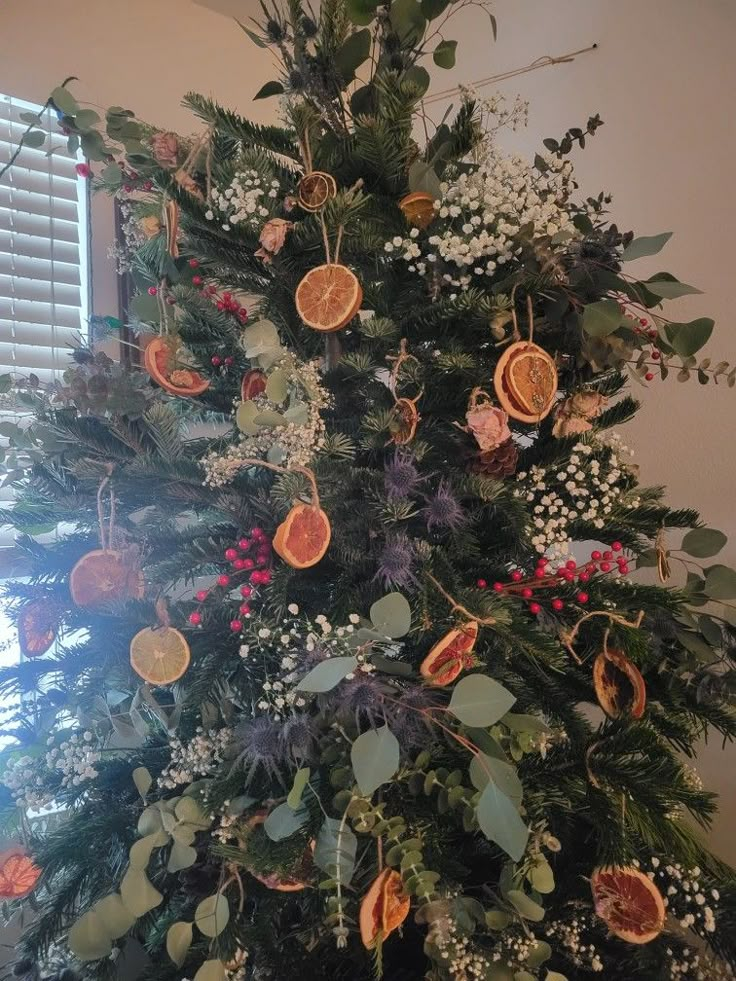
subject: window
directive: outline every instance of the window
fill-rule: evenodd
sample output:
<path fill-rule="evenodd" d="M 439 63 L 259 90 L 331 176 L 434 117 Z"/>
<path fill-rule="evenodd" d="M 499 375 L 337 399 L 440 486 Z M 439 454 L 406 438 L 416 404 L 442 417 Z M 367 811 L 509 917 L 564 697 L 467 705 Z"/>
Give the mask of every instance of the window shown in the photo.
<path fill-rule="evenodd" d="M 66 153 L 66 141 L 53 111 L 48 109 L 42 118 L 53 139 L 40 149 L 24 148 L 0 181 L 0 374 L 9 372 L 16 376 L 36 375 L 43 383 L 59 379 L 68 362 L 70 345 L 87 330 L 89 285 L 87 183 L 75 173 L 76 160 Z M 10 161 L 27 126 L 21 114 L 40 111 L 40 107 L 0 94 L 0 166 Z M 12 544 L 12 532 L 0 526 L 0 547 Z M 10 489 L 0 487 L 0 509 L 10 498 Z"/>

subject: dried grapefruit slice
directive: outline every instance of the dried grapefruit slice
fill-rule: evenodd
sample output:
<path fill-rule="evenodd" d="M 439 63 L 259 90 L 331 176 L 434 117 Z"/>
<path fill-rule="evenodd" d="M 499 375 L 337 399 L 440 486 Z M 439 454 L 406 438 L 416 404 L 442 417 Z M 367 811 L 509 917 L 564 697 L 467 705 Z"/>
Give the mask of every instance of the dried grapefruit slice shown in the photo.
<path fill-rule="evenodd" d="M 382 942 L 404 922 L 410 910 L 410 898 L 404 891 L 400 874 L 393 869 L 385 868 L 374 881 L 361 903 L 359 918 L 361 936 L 364 946 L 368 949 L 374 948 L 378 942 Z"/>
<path fill-rule="evenodd" d="M 392 435 L 390 441 L 397 445 L 404 445 L 410 442 L 414 438 L 420 417 L 415 401 L 403 397 L 397 399 L 392 412 L 391 425 Z"/>
<path fill-rule="evenodd" d="M 537 423 L 547 416 L 553 407 L 558 386 L 558 376 L 554 361 L 547 352 L 534 343 L 520 341 L 510 345 L 498 361 L 494 376 L 494 386 L 499 402 L 511 417 L 526 423 Z"/>
<path fill-rule="evenodd" d="M 169 339 L 159 337 L 150 342 L 145 349 L 144 358 L 144 366 L 153 380 L 166 391 L 173 395 L 184 396 L 198 396 L 209 388 L 209 381 L 205 379 L 195 370 L 181 366 L 178 362 L 178 351 L 176 345 Z"/>
<path fill-rule="evenodd" d="M 427 192 L 418 191 L 407 194 L 399 203 L 399 207 L 410 224 L 423 230 L 431 223 L 436 215 L 433 196 Z"/>
<path fill-rule="evenodd" d="M 434 686 L 445 686 L 455 680 L 462 670 L 473 665 L 472 651 L 478 636 L 479 626 L 476 621 L 469 621 L 461 626 L 448 632 L 430 651 L 420 666 L 420 673 L 428 683 Z"/>
<path fill-rule="evenodd" d="M 285 876 L 280 876 L 275 873 L 263 874 L 255 872 L 252 868 L 248 868 L 249 873 L 266 887 L 273 890 L 283 892 L 295 892 L 304 890 L 309 884 L 310 873 L 313 867 L 312 855 L 315 849 L 315 842 L 311 841 L 303 854 L 297 867 L 293 870 L 293 874 Z M 259 811 L 248 819 L 247 825 L 251 830 L 264 823 L 269 811 L 264 809 Z"/>
<path fill-rule="evenodd" d="M 615 719 L 627 715 L 634 719 L 640 719 L 644 713 L 646 705 L 646 688 L 644 679 L 637 667 L 621 651 L 607 651 L 599 654 L 594 662 L 593 675 L 594 685 L 599 704 L 608 716 Z"/>
<path fill-rule="evenodd" d="M 265 373 L 258 369 L 252 369 L 245 373 L 241 382 L 241 398 L 243 402 L 251 400 L 264 392 L 266 388 L 267 380 Z"/>
<path fill-rule="evenodd" d="M 84 608 L 104 608 L 115 602 L 123 602 L 133 599 L 142 599 L 144 594 L 144 580 L 139 567 L 132 553 L 112 550 L 95 550 L 82 557 L 72 569 L 69 583 L 71 595 L 75 604 Z"/>
<path fill-rule="evenodd" d="M 29 894 L 35 887 L 41 875 L 42 871 L 21 848 L 15 847 L 0 853 L 0 899 L 9 900 L 21 898 Z"/>
<path fill-rule="evenodd" d="M 337 192 L 336 180 L 328 172 L 314 171 L 301 178 L 297 190 L 297 195 L 300 206 L 308 212 L 315 212 L 321 209 L 329 199 L 335 196 Z"/>
<path fill-rule="evenodd" d="M 311 504 L 298 504 L 293 506 L 286 518 L 278 527 L 272 543 L 274 551 L 289 565 L 297 569 L 308 568 L 318 563 L 326 553 L 331 537 L 331 527 L 327 515 L 318 506 Z"/>
<path fill-rule="evenodd" d="M 306 274 L 297 287 L 295 299 L 298 314 L 306 325 L 321 332 L 331 332 L 341 329 L 356 315 L 362 303 L 363 295 L 359 281 L 351 270 L 341 264 L 329 263 L 314 268 Z"/>
<path fill-rule="evenodd" d="M 59 626 L 58 617 L 52 606 L 48 600 L 37 599 L 30 602 L 21 610 L 18 619 L 18 635 L 20 648 L 24 656 L 30 658 L 41 656 L 49 650 L 55 640 Z"/>
<path fill-rule="evenodd" d="M 663 930 L 666 915 L 663 899 L 657 887 L 648 877 L 635 867 L 604 867 L 594 871 L 590 881 L 596 913 L 606 924 L 613 934 L 621 939 L 634 944 L 646 944 L 655 939 Z"/>
<path fill-rule="evenodd" d="M 135 672 L 146 681 L 154 685 L 168 685 L 179 679 L 186 671 L 190 662 L 190 648 L 184 636 L 177 630 L 171 627 L 163 627 L 145 628 L 134 636 L 130 645 L 130 661 Z"/>

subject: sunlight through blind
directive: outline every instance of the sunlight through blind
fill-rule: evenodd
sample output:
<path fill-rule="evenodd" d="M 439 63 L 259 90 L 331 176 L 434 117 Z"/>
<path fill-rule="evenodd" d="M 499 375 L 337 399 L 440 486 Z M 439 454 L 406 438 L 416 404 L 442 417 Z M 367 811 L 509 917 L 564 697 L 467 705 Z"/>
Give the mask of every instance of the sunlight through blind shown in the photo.
<path fill-rule="evenodd" d="M 9 372 L 16 377 L 37 376 L 43 384 L 60 380 L 69 362 L 69 348 L 87 330 L 89 290 L 87 184 L 75 171 L 77 160 L 69 155 L 54 112 L 46 110 L 43 121 L 51 137 L 41 149 L 24 148 L 8 172 L 0 180 L 0 375 Z M 11 159 L 27 126 L 21 114 L 40 111 L 38 106 L 0 94 L 0 167 Z M 13 544 L 10 532 L 0 526 L 0 546 Z M 0 487 L 0 509 L 11 499 L 10 489 Z"/>

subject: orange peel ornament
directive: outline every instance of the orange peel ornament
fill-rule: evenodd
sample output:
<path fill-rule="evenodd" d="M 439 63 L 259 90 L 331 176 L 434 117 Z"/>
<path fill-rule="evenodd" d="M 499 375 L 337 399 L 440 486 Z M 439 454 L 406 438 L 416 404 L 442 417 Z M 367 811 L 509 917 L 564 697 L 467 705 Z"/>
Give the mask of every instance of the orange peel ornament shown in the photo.
<path fill-rule="evenodd" d="M 629 943 L 641 945 L 651 942 L 662 932 L 665 923 L 666 911 L 661 893 L 649 877 L 634 867 L 602 867 L 594 871 L 591 877 L 591 886 L 596 914 L 603 920 L 614 935 Z"/>
<path fill-rule="evenodd" d="M 411 899 L 404 891 L 400 874 L 393 869 L 385 868 L 375 879 L 361 903 L 359 921 L 362 942 L 367 949 L 373 949 L 380 940 L 381 943 L 404 922 L 410 912 Z"/>
<path fill-rule="evenodd" d="M 20 899 L 30 894 L 35 887 L 41 875 L 42 871 L 22 849 L 17 846 L 0 853 L 0 899 L 5 900 Z"/>
<path fill-rule="evenodd" d="M 438 687 L 446 686 L 454 681 L 462 671 L 473 664 L 472 652 L 478 636 L 479 626 L 478 621 L 468 621 L 463 625 L 448 632 L 438 643 L 434 645 L 421 664 L 420 673 L 428 684 Z"/>

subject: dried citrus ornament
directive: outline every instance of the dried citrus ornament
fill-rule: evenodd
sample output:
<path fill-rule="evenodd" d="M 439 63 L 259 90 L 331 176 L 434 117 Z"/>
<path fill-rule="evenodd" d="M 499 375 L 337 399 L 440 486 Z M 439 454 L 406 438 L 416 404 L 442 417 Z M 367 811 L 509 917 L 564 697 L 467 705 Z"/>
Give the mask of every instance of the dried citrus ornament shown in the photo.
<path fill-rule="evenodd" d="M 306 325 L 318 331 L 327 333 L 339 330 L 352 320 L 360 308 L 363 298 L 362 288 L 355 274 L 345 266 L 335 262 L 329 262 L 311 270 L 303 277 L 296 290 L 295 301 L 298 315 Z"/>
<path fill-rule="evenodd" d="M 406 445 L 414 438 L 420 417 L 416 403 L 417 399 L 411 399 L 403 397 L 397 399 L 392 410 L 391 427 L 392 433 L 391 442 L 397 445 Z"/>
<path fill-rule="evenodd" d="M 10 900 L 23 898 L 33 891 L 41 875 L 42 871 L 22 849 L 15 847 L 0 853 L 0 900 Z"/>
<path fill-rule="evenodd" d="M 519 341 L 510 345 L 498 361 L 494 377 L 494 388 L 499 402 L 508 415 L 521 422 L 536 424 L 548 415 L 554 404 L 558 386 L 558 376 L 555 362 L 547 352 L 532 342 Z"/>
<path fill-rule="evenodd" d="M 436 214 L 433 196 L 427 192 L 418 191 L 407 194 L 399 203 L 399 207 L 407 220 L 410 224 L 422 230 L 428 227 L 434 219 Z"/>
<path fill-rule="evenodd" d="M 88 553 L 81 558 L 72 569 L 69 582 L 72 599 L 77 606 L 89 609 L 99 609 L 108 607 L 114 603 L 143 599 L 144 593 L 144 580 L 133 551 L 121 551 L 103 548 Z"/>
<path fill-rule="evenodd" d="M 616 719 L 626 715 L 634 719 L 643 717 L 646 705 L 646 687 L 644 679 L 639 670 L 621 651 L 607 650 L 596 656 L 593 669 L 593 680 L 597 698 L 601 707 L 610 718 Z"/>
<path fill-rule="evenodd" d="M 410 897 L 404 891 L 400 874 L 393 869 L 385 868 L 374 881 L 361 903 L 359 918 L 361 938 L 366 949 L 373 949 L 379 942 L 384 942 L 388 936 L 402 924 L 407 917 L 410 910 Z"/>
<path fill-rule="evenodd" d="M 463 625 L 448 632 L 430 651 L 420 666 L 420 674 L 429 684 L 438 687 L 447 685 L 454 681 L 462 671 L 473 664 L 472 652 L 478 636 L 479 626 L 478 621 L 469 621 Z"/>
<path fill-rule="evenodd" d="M 313 867 L 312 855 L 315 849 L 315 842 L 312 840 L 306 849 L 293 873 L 285 876 L 280 876 L 275 873 L 264 874 L 255 872 L 252 868 L 248 868 L 248 872 L 256 879 L 267 888 L 281 892 L 293 892 L 302 891 L 309 885 L 310 873 Z M 248 819 L 247 826 L 251 831 L 265 822 L 270 811 L 262 809 Z"/>
<path fill-rule="evenodd" d="M 264 392 L 267 384 L 267 379 L 265 373 L 258 369 L 252 369 L 245 373 L 241 382 L 241 398 L 243 402 L 251 400 Z"/>
<path fill-rule="evenodd" d="M 144 366 L 154 382 L 172 395 L 193 397 L 200 395 L 209 388 L 209 382 L 195 370 L 178 365 L 178 346 L 173 338 L 157 337 L 147 345 L 144 355 Z"/>
<path fill-rule="evenodd" d="M 655 939 L 663 931 L 666 915 L 664 901 L 658 889 L 648 876 L 635 867 L 604 867 L 594 871 L 591 877 L 591 885 L 596 913 L 605 923 L 613 934 L 626 942 L 639 945 L 646 944 Z"/>
<path fill-rule="evenodd" d="M 56 638 L 59 625 L 58 616 L 48 599 L 37 599 L 26 604 L 20 612 L 18 618 L 18 638 L 22 654 L 28 658 L 39 657 L 48 651 Z"/>
<path fill-rule="evenodd" d="M 293 506 L 284 521 L 278 526 L 273 541 L 273 549 L 287 564 L 296 569 L 304 569 L 315 565 L 324 557 L 331 539 L 331 524 L 325 512 L 316 504 L 297 503 Z"/>
<path fill-rule="evenodd" d="M 177 630 L 169 626 L 165 625 L 143 629 L 132 638 L 130 646 L 130 662 L 135 672 L 146 681 L 154 685 L 168 685 L 178 680 L 186 671 L 190 662 L 190 649 L 185 637 Z"/>
<path fill-rule="evenodd" d="M 297 198 L 302 209 L 312 213 L 320 210 L 337 192 L 337 186 L 334 177 L 326 172 L 318 171 L 313 171 L 304 175 L 299 182 L 297 190 Z"/>

